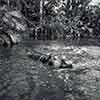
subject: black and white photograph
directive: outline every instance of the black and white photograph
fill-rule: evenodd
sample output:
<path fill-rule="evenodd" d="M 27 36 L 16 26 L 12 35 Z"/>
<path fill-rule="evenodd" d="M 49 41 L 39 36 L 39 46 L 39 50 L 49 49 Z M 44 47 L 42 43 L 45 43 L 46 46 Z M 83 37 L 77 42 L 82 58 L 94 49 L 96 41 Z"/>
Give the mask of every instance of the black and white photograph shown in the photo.
<path fill-rule="evenodd" d="M 0 100 L 100 100 L 100 0 L 0 0 Z"/>

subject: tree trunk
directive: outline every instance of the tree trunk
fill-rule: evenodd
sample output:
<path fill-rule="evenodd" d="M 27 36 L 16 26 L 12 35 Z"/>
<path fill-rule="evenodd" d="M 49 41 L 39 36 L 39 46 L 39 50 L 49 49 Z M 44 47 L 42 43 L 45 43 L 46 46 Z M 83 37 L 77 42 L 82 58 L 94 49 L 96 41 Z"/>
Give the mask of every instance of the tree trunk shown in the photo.
<path fill-rule="evenodd" d="M 43 37 L 43 10 L 44 0 L 40 0 L 40 23 L 41 33 L 40 34 L 42 40 Z"/>

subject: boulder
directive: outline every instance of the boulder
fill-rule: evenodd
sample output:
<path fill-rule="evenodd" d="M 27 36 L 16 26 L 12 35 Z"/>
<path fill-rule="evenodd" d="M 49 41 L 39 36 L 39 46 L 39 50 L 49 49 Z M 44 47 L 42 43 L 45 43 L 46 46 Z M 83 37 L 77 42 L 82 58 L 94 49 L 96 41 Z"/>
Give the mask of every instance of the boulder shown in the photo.
<path fill-rule="evenodd" d="M 36 61 L 39 60 L 40 56 L 39 54 L 33 53 L 29 51 L 28 50 L 27 55 L 28 57 Z"/>

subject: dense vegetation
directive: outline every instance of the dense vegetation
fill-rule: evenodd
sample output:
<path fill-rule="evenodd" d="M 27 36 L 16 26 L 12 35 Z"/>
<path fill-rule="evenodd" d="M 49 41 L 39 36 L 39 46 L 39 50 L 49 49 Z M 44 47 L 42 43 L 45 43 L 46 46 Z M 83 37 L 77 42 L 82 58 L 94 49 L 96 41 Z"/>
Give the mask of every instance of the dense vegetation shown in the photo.
<path fill-rule="evenodd" d="M 43 38 L 52 39 L 65 39 L 69 36 L 74 37 L 72 38 L 76 38 L 93 37 L 91 38 L 97 37 L 99 36 L 100 28 L 100 10 L 99 6 L 93 6 L 89 5 L 91 1 L 92 0 L 15 0 L 0 0 L 0 28 L 1 32 L 3 30 L 8 31 L 8 29 L 11 30 L 18 32 L 24 32 L 31 33 L 32 35 L 37 37 L 37 39 L 45 39 Z"/>

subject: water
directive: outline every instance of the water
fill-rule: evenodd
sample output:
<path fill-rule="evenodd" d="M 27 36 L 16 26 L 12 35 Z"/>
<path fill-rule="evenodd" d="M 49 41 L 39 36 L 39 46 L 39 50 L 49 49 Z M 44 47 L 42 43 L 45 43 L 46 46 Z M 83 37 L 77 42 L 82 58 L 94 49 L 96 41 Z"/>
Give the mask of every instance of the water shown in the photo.
<path fill-rule="evenodd" d="M 47 54 L 51 50 L 47 48 L 49 47 L 58 48 L 59 46 L 64 47 L 69 45 L 73 43 L 71 42 L 67 42 L 62 41 L 62 42 L 55 41 L 49 42 L 51 41 L 27 41 L 29 42 L 25 41 L 23 43 L 16 45 L 11 48 L 1 48 L 0 51 L 0 100 L 66 100 L 66 98 L 73 98 L 76 100 L 77 96 L 81 98 L 86 98 L 83 100 L 89 100 L 88 98 L 92 97 L 84 94 L 85 93 L 80 93 L 81 91 L 82 90 L 78 89 L 81 84 L 82 87 L 83 86 L 82 82 L 79 76 L 77 78 L 77 75 L 71 71 L 70 78 L 67 82 L 67 84 L 61 77 L 67 78 L 67 75 L 69 75 L 66 71 L 60 74 L 56 71 L 52 69 L 51 69 L 46 65 L 44 65 L 38 61 L 35 61 L 27 56 L 27 52 L 31 51 L 34 53 L 33 49 L 34 50 L 35 50 L 44 54 L 44 53 Z M 64 75 L 64 73 L 66 73 L 66 77 Z M 94 100 L 99 100 L 95 98 Z M 94 91 L 92 94 L 94 95 Z M 82 46 L 84 44 L 83 42 Z M 69 99 L 72 100 L 74 99 Z"/>
<path fill-rule="evenodd" d="M 48 70 L 46 66 L 42 65 L 39 61 L 34 61 L 34 60 L 29 58 L 27 55 L 28 50 L 31 51 L 36 48 L 40 47 L 41 43 L 35 42 L 37 43 L 32 42 L 28 43 L 23 43 L 15 46 L 11 48 L 1 48 L 0 53 L 0 99 L 4 100 L 8 99 L 7 100 L 42 100 L 43 98 L 47 98 L 45 99 L 49 100 L 49 98 L 53 100 L 55 99 L 60 100 L 64 98 L 64 90 L 61 90 L 59 85 L 62 85 L 62 89 L 64 85 L 63 80 L 61 80 L 57 77 L 56 76 L 54 77 L 52 76 L 54 72 Z M 51 75 L 51 76 L 48 75 L 52 74 Z"/>

